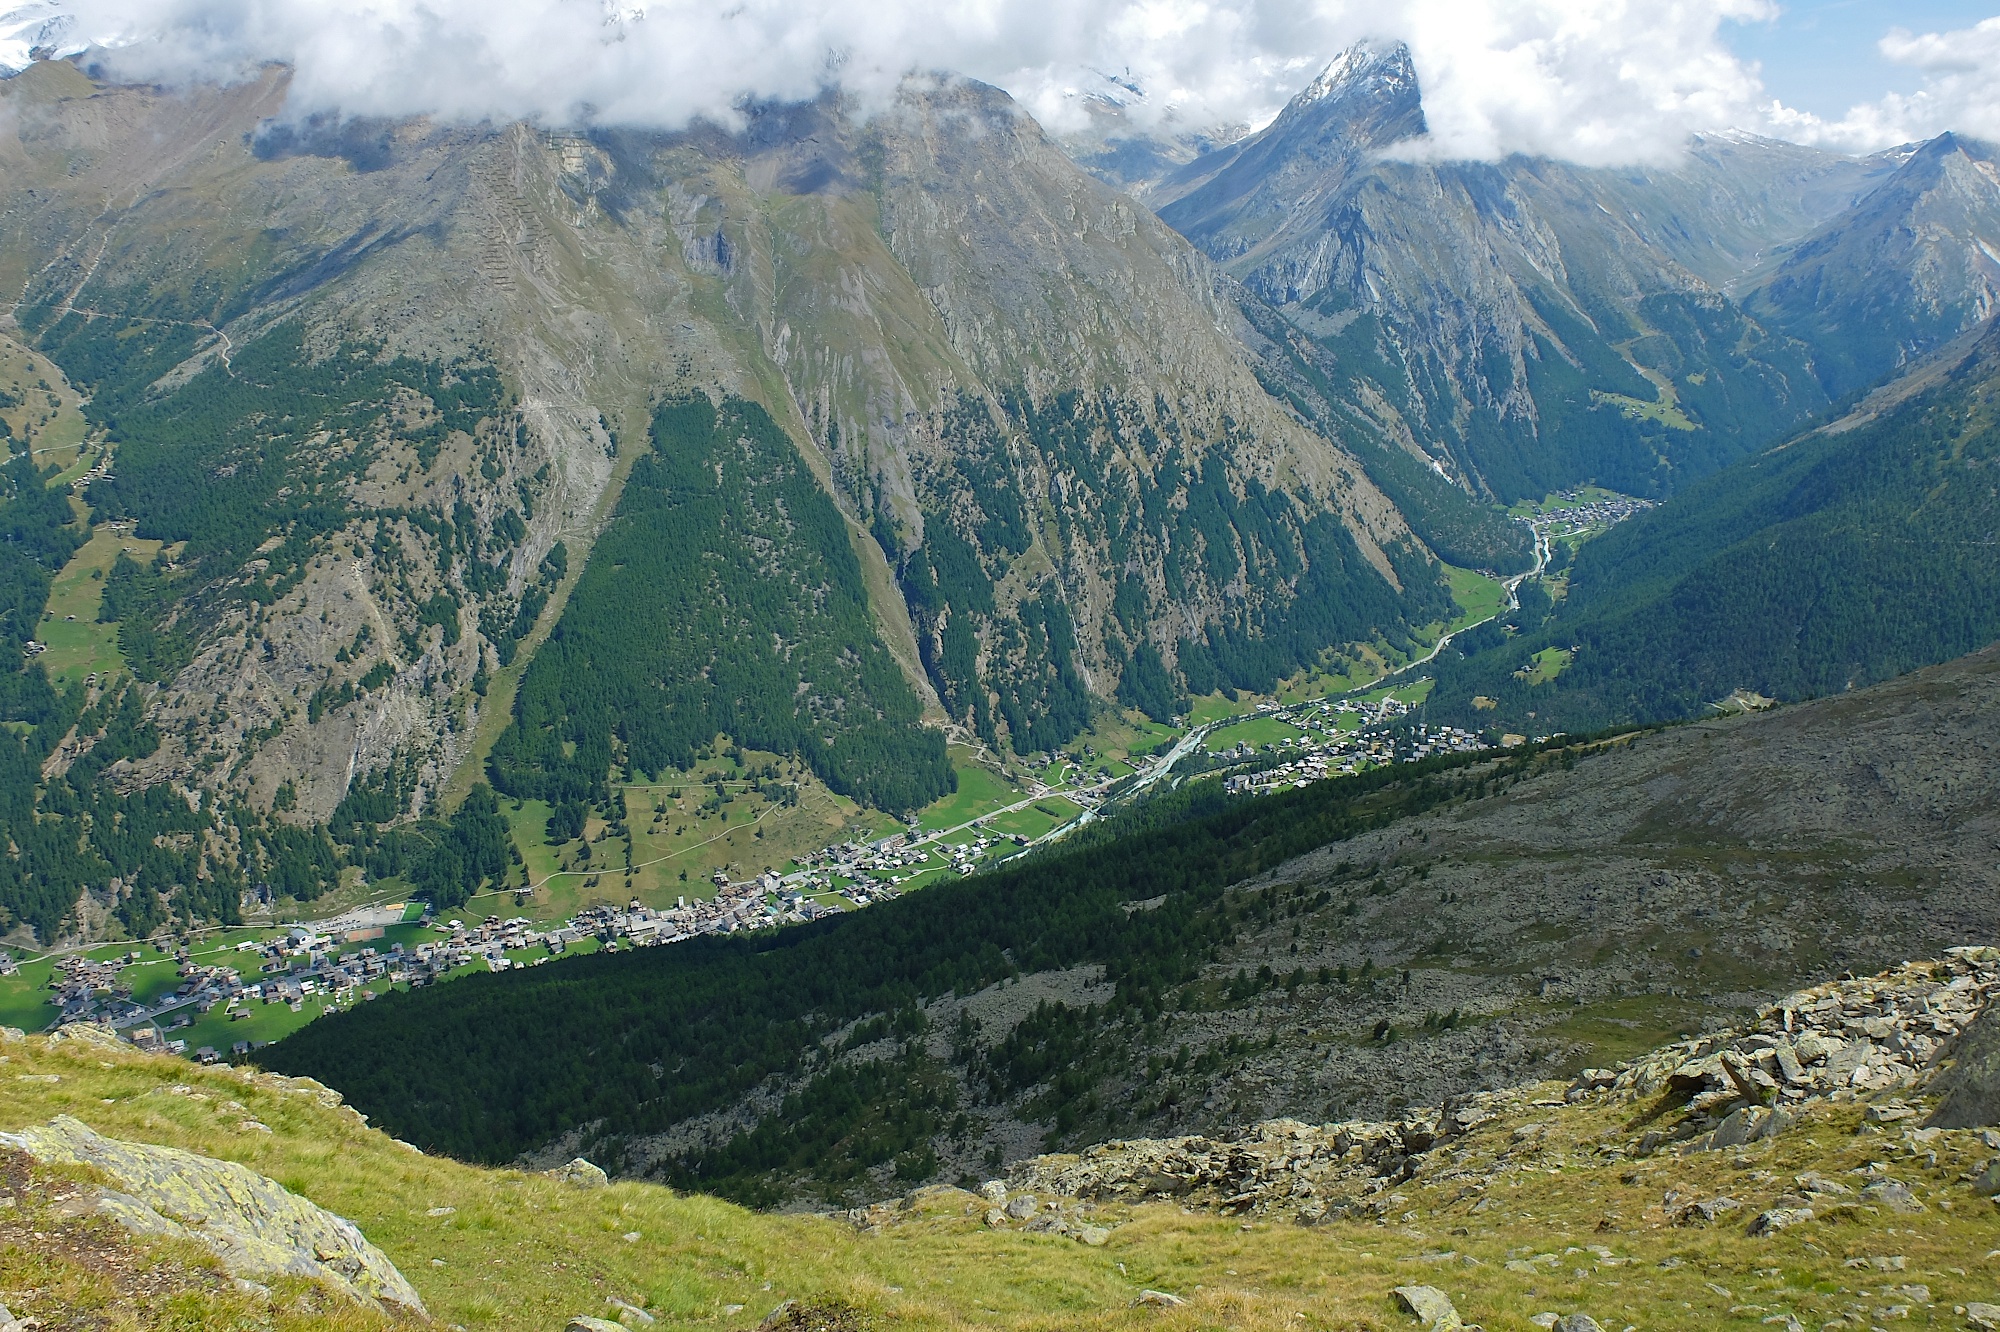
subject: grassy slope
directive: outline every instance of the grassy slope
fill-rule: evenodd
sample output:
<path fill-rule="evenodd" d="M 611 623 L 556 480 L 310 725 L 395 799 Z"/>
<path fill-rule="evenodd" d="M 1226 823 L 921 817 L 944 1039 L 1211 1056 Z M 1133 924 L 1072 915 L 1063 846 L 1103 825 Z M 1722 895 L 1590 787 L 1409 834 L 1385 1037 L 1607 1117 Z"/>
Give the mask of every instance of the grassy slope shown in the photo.
<path fill-rule="evenodd" d="M 1957 1177 L 1987 1155 L 1967 1131 L 1941 1136 L 1934 1167 L 1861 1123 L 1861 1106 L 1821 1106 L 1780 1140 L 1735 1154 L 1630 1161 L 1620 1151 L 1659 1107 L 1594 1103 L 1562 1108 L 1559 1084 L 1542 1085 L 1543 1104 L 1478 1132 L 1462 1150 L 1474 1161 L 1511 1157 L 1476 1215 L 1476 1198 L 1417 1179 L 1395 1186 L 1389 1222 L 1342 1221 L 1312 1229 L 1184 1211 L 1175 1203 L 1095 1208 L 1113 1236 L 1101 1249 L 1057 1237 L 984 1229 L 972 1197 L 949 1189 L 871 1216 L 873 1234 L 831 1219 L 762 1214 L 640 1183 L 587 1192 L 517 1171 L 479 1169 L 411 1153 L 311 1097 L 165 1057 L 34 1039 L 5 1045 L 9 1076 L 0 1081 L 0 1132 L 70 1112 L 104 1133 L 236 1159 L 356 1222 L 416 1284 L 437 1321 L 473 1329 L 549 1329 L 576 1313 L 610 1314 L 607 1296 L 646 1306 L 668 1327 L 753 1328 L 782 1298 L 852 1303 L 868 1323 L 919 1328 L 1381 1328 L 1407 1325 L 1388 1297 L 1394 1285 L 1437 1284 L 1488 1329 L 1526 1329 L 1534 1312 L 1588 1310 L 1609 1327 L 1754 1327 L 1791 1311 L 1815 1326 L 1857 1299 L 1872 1308 L 1913 1301 L 1882 1286 L 1926 1283 L 1934 1307 L 1915 1306 L 1912 1320 L 1955 1327 L 1951 1306 L 1995 1296 L 2000 1216 Z M 1835 1177 L 1870 1160 L 1888 1160 L 1929 1206 L 1915 1217 L 1861 1210 L 1759 1239 L 1745 1238 L 1743 1218 L 1807 1169 Z M 1729 1194 L 1747 1210 L 1710 1231 L 1669 1228 L 1660 1207 L 1669 1187 L 1695 1198 Z M 204 1310 L 183 1306 L 176 1321 L 139 1305 L 129 1326 L 219 1329 L 241 1326 L 226 1295 Z M 0 1246 L 0 1281 L 19 1315 L 52 1313 L 19 1296 L 37 1255 Z M 1190 1300 L 1176 1311 L 1129 1307 L 1140 1288 L 1168 1289 Z M 1842 1265 L 1881 1254 L 1905 1257 L 1908 1269 L 1891 1277 Z M 1531 1271 L 1508 1270 L 1507 1260 L 1550 1254 Z M 1549 1127 L 1540 1138 L 1515 1138 L 1524 1119 Z M 271 1127 L 269 1135 L 239 1129 L 246 1116 Z"/>
<path fill-rule="evenodd" d="M 49 649 L 41 660 L 52 682 L 80 683 L 87 674 L 125 671 L 127 666 L 117 644 L 117 624 L 98 623 L 102 600 L 103 580 L 121 551 L 142 562 L 149 562 L 160 551 L 162 543 L 115 532 L 108 524 L 92 528 L 90 538 L 54 578 L 43 622 L 38 633 Z M 81 517 L 86 511 L 80 501 L 71 500 Z"/>

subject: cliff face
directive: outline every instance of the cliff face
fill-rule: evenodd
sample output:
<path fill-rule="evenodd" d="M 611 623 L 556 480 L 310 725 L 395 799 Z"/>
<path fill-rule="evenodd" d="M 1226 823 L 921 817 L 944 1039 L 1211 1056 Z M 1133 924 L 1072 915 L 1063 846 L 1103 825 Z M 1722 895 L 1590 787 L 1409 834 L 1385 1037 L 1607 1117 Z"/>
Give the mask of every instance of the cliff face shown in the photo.
<path fill-rule="evenodd" d="M 1728 285 L 1850 203 L 1885 167 L 1740 135 L 1701 137 L 1671 170 L 1589 170 L 1541 159 L 1511 158 L 1494 164 L 1426 161 L 1421 91 L 1406 48 L 1362 45 L 1346 53 L 1261 132 L 1183 167 L 1148 196 L 1163 217 L 1283 317 L 1309 355 L 1323 362 L 1333 397 L 1387 440 L 1407 439 L 1468 491 L 1509 499 L 1587 481 L 1656 494 L 1741 455 L 1826 404 L 1805 345 L 1765 330 L 1726 297 Z"/>
<path fill-rule="evenodd" d="M 150 681 L 160 747 L 119 767 L 131 780 L 239 790 L 322 819 L 361 781 L 391 770 L 405 807 L 423 808 L 497 727 L 518 670 L 557 615 L 660 398 L 693 391 L 761 403 L 843 509 L 873 593 L 877 631 L 919 688 L 955 718 L 1021 748 L 1067 740 L 1138 655 L 1161 696 L 1190 648 L 1200 677 L 1259 684 L 1339 642 L 1401 637 L 1445 606 L 1432 559 L 1360 466 L 1266 395 L 1202 260 L 1167 226 L 1082 173 L 999 91 L 965 83 L 914 84 L 893 110 L 863 123 L 834 101 L 758 110 L 740 131 L 583 135 L 415 124 L 280 125 L 285 77 L 183 94 L 101 85 L 57 61 L 0 84 L 0 278 L 21 294 L 12 337 L 49 355 L 84 395 L 111 462 L 86 493 L 97 519 L 130 519 L 136 544 L 105 586 L 128 666 Z"/>

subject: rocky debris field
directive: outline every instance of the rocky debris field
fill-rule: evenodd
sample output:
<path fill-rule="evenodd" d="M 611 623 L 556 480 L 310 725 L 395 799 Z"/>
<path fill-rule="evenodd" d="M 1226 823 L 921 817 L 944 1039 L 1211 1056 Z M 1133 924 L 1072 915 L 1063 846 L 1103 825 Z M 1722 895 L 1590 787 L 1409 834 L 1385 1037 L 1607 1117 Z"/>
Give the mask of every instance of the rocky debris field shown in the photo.
<path fill-rule="evenodd" d="M 1316 1125 L 1289 1119 L 1266 1121 L 1237 1134 L 1105 1142 L 1075 1154 L 1039 1156 L 1019 1163 L 1006 1182 L 986 1185 L 990 1198 L 1006 1199 L 1006 1188 L 1061 1199 L 1171 1199 L 1248 1215 L 1286 1215 L 1308 1225 L 1350 1217 L 1386 1218 L 1405 1209 L 1396 1187 L 1420 1176 L 1434 1182 L 1462 1178 L 1471 1194 L 1533 1151 L 1546 1126 L 1519 1122 L 1501 1141 L 1479 1132 L 1499 1121 L 1596 1098 L 1664 1102 L 1656 1126 L 1599 1148 L 1601 1156 L 1639 1159 L 1663 1153 L 1723 1151 L 1779 1136 L 1813 1103 L 1868 1099 L 1867 1121 L 1925 1153 L 1946 1129 L 1895 1092 L 1919 1092 L 1938 1079 L 1948 1108 L 1979 1093 L 1973 1077 L 1992 1074 L 1955 1065 L 1938 1078 L 1958 1039 L 1970 1028 L 2000 1020 L 2000 948 L 1969 947 L 1863 979 L 1843 980 L 1797 992 L 1762 1012 L 1752 1024 L 1669 1045 L 1616 1068 L 1586 1070 L 1564 1093 L 1552 1096 L 1549 1084 L 1462 1096 L 1389 1122 L 1356 1120 Z M 1751 1226 L 1763 1233 L 1808 1220 L 1830 1207 L 1883 1206 L 1895 1211 L 1921 1207 L 1906 1186 L 1886 1176 L 1853 1186 L 1813 1177 L 1756 1212 Z M 1743 1206 L 1730 1199 L 1682 1197 L 1667 1204 L 1677 1224 L 1707 1224 Z M 2000 1195 L 1999 1159 L 1977 1179 L 1981 1192 Z M 2000 1135 L 1987 1128 L 1981 1142 L 2000 1150 Z M 1446 1151 L 1476 1139 L 1476 1151 Z"/>

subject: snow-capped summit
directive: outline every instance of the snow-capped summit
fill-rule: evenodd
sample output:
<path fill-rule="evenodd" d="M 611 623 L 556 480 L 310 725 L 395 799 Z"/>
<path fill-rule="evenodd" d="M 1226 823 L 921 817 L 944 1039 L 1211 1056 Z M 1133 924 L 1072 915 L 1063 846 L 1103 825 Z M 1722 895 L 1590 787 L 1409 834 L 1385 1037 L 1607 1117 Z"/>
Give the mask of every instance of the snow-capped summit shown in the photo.
<path fill-rule="evenodd" d="M 1372 100 L 1408 92 L 1417 86 L 1417 78 L 1409 49 L 1403 42 L 1362 39 L 1345 50 L 1295 99 L 1298 104 L 1340 99 L 1359 94 Z"/>
<path fill-rule="evenodd" d="M 31 0 L 0 13 L 0 77 L 18 73 L 36 60 L 69 56 L 86 49 L 88 42 L 77 40 L 77 21 L 75 15 L 67 11 L 59 0 Z"/>

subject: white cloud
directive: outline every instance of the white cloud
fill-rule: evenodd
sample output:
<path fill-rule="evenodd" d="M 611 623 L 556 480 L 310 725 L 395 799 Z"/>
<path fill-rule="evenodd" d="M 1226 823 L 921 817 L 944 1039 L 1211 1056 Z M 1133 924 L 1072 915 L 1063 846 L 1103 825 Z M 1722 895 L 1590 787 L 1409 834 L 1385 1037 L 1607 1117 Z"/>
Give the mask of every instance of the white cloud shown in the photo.
<path fill-rule="evenodd" d="M 160 81 L 237 78 L 269 60 L 292 65 L 291 111 L 356 114 L 674 127 L 698 115 L 726 120 L 745 97 L 806 98 L 831 81 L 879 102 L 911 71 L 954 70 L 1001 85 L 1058 129 L 1079 116 L 1076 93 L 1110 72 L 1145 88 L 1131 115 L 1197 127 L 1227 121 L 1261 123 L 1353 38 L 1405 38 L 1415 54 L 1438 155 L 1488 157 L 1521 150 L 1599 163 L 1655 159 L 1676 152 L 1688 131 L 1742 120 L 1761 92 L 1751 71 L 1730 55 L 1718 34 L 1724 20 L 1768 16 L 1768 0 L 1038 0 L 33 0 L 42 22 L 54 2 L 74 16 L 73 36 L 105 46 L 114 73 Z M 7 15 L 0 15 L 0 63 L 9 59 Z"/>
<path fill-rule="evenodd" d="M 1448 0 L 1411 0 L 1402 6 L 1403 28 L 1418 69 L 1432 139 L 1420 149 L 1425 156 L 1491 158 L 1514 152 L 1551 155 L 1595 166 L 1669 159 L 1681 152 L 1690 132 L 1738 124 L 1762 91 L 1752 71 L 1731 54 L 1719 35 L 1724 21 L 1764 19 L 1776 12 L 1768 0 L 1497 0 L 1474 5 Z"/>
<path fill-rule="evenodd" d="M 2000 16 L 1964 29 L 1919 34 L 1900 28 L 1890 30 L 1877 45 L 1885 59 L 1921 72 L 1922 86 L 1911 94 L 1890 93 L 1875 101 L 1855 104 L 1840 120 L 1828 120 L 1773 102 L 1764 111 L 1772 131 L 1785 137 L 1847 151 L 1864 152 L 1929 138 L 1948 130 L 1988 139 L 2000 139 Z"/>

